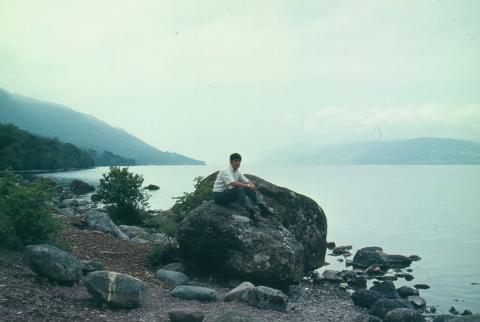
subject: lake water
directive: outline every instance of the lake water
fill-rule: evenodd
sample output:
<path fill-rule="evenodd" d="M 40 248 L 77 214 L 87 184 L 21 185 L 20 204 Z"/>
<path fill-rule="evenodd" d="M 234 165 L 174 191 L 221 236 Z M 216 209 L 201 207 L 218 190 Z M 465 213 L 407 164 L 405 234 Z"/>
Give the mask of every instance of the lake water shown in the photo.
<path fill-rule="evenodd" d="M 459 311 L 466 309 L 480 313 L 480 271 L 480 166 L 447 165 L 443 166 L 368 166 L 249 166 L 243 163 L 241 172 L 254 174 L 278 185 L 283 186 L 314 199 L 325 211 L 328 222 L 328 241 L 334 241 L 338 245 L 354 245 L 354 250 L 368 246 L 381 246 L 388 254 L 419 255 L 423 259 L 412 264 L 414 279 L 411 283 L 400 279 L 395 282 L 396 287 L 424 283 L 430 285 L 432 289 L 419 291 L 429 305 L 438 305 L 439 312 L 447 312 L 452 304 Z M 131 171 L 142 174 L 146 184 L 158 184 L 162 189 L 152 192 L 150 203 L 152 209 L 167 209 L 175 203 L 172 198 L 193 190 L 193 179 L 198 176 L 207 176 L 223 166 L 140 166 L 130 167 Z M 77 178 L 95 185 L 108 168 L 96 168 L 88 170 L 49 174 L 58 179 L 68 179 Z M 326 268 L 342 270 L 345 266 L 335 257 L 327 256 L 326 261 L 332 263 Z"/>

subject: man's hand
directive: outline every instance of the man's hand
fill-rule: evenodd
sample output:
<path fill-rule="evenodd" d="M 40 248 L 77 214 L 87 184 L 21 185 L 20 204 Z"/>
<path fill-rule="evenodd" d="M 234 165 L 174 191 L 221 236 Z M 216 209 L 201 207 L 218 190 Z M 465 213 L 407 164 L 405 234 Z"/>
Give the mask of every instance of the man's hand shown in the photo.
<path fill-rule="evenodd" d="M 254 184 L 251 182 L 250 182 L 246 184 L 246 187 L 251 190 L 254 191 L 256 190 L 256 188 L 255 184 Z"/>

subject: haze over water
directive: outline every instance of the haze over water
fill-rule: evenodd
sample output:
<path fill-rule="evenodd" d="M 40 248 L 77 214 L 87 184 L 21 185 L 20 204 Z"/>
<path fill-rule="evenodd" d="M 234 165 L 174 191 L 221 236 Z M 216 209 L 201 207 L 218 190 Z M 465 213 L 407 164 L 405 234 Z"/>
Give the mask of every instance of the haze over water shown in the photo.
<path fill-rule="evenodd" d="M 243 173 L 255 174 L 279 186 L 283 186 L 314 199 L 325 211 L 328 222 L 328 241 L 334 241 L 338 245 L 354 245 L 354 250 L 368 246 L 381 246 L 388 254 L 419 255 L 423 259 L 412 264 L 414 279 L 411 283 L 400 279 L 394 283 L 397 287 L 422 283 L 430 285 L 432 289 L 420 291 L 420 295 L 426 299 L 428 305 L 439 305 L 439 310 L 445 312 L 453 305 L 460 312 L 467 308 L 475 313 L 480 311 L 480 285 L 473 285 L 480 282 L 480 166 L 447 165 L 425 166 L 273 166 L 250 166 L 244 163 L 241 169 Z M 175 203 L 172 198 L 193 190 L 193 179 L 197 176 L 206 176 L 224 166 L 142 166 L 130 167 L 131 171 L 144 175 L 145 184 L 158 184 L 162 189 L 153 192 L 150 201 L 151 209 L 167 209 Z M 54 178 L 63 179 L 78 178 L 97 185 L 100 177 L 109 168 L 97 168 L 88 170 L 51 174 Z M 332 264 L 325 269 L 345 269 L 344 263 L 339 263 L 336 257 L 327 256 L 326 261 Z"/>

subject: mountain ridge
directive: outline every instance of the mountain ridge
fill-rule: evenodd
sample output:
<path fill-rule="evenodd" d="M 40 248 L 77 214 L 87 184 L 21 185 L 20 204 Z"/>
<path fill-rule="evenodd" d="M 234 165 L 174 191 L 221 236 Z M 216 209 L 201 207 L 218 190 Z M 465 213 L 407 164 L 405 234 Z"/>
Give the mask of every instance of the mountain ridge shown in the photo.
<path fill-rule="evenodd" d="M 419 138 L 403 139 L 387 141 L 365 141 L 339 145 L 325 146 L 304 145 L 300 148 L 284 149 L 273 154 L 269 159 L 276 159 L 278 163 L 291 164 L 480 164 L 480 143 L 460 139 L 448 138 L 420 137 Z"/>
<path fill-rule="evenodd" d="M 0 87 L 0 123 L 11 123 L 22 129 L 34 134 L 52 138 L 56 137 L 62 141 L 73 144 L 82 148 L 95 150 L 99 152 L 110 151 L 124 158 L 134 159 L 138 165 L 202 165 L 206 163 L 174 152 L 161 151 L 130 134 L 126 130 L 112 126 L 105 122 L 91 115 L 81 113 L 71 108 L 61 104 L 48 102 L 9 92 Z"/>

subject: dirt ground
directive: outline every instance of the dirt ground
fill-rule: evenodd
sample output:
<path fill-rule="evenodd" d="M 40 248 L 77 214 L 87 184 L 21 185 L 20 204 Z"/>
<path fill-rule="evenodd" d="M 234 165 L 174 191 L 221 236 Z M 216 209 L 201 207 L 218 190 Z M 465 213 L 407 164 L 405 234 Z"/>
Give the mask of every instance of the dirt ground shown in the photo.
<path fill-rule="evenodd" d="M 169 321 L 168 312 L 175 309 L 194 308 L 204 312 L 206 322 L 213 321 L 224 312 L 233 310 L 243 312 L 266 322 L 335 321 L 368 321 L 365 311 L 353 305 L 348 294 L 334 286 L 314 284 L 307 282 L 291 288 L 287 312 L 279 312 L 268 310 L 261 310 L 242 303 L 224 302 L 221 298 L 218 302 L 206 303 L 182 300 L 171 296 L 168 290 L 155 279 L 154 270 L 148 263 L 146 256 L 151 246 L 147 245 L 138 245 L 111 237 L 99 232 L 69 228 L 62 238 L 66 249 L 79 259 L 99 260 L 105 269 L 130 275 L 139 278 L 147 284 L 147 292 L 144 304 L 138 308 L 130 310 L 116 310 L 94 302 L 81 281 L 73 286 L 64 286 L 52 284 L 48 280 L 39 277 L 25 265 L 21 252 L 8 251 L 0 249 L 0 321 Z M 211 281 L 192 279 L 191 284 L 213 288 L 223 297 L 230 289 Z"/>

